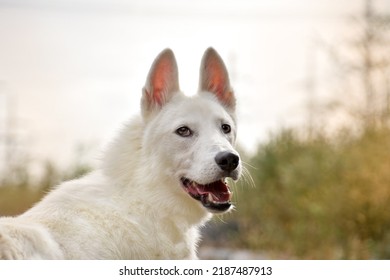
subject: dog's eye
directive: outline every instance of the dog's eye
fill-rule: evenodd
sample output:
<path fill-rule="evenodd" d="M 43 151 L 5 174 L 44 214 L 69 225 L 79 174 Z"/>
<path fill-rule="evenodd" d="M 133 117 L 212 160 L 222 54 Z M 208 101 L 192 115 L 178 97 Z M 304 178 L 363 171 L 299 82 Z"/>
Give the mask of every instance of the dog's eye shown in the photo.
<path fill-rule="evenodd" d="M 191 136 L 193 132 L 192 133 L 191 129 L 186 126 L 182 126 L 184 127 L 181 127 L 176 130 L 176 134 L 178 134 L 178 135 L 183 137 L 187 137 Z"/>
<path fill-rule="evenodd" d="M 227 124 L 222 124 L 221 129 L 222 127 L 222 131 L 226 134 L 230 133 L 231 131 L 231 126 Z"/>

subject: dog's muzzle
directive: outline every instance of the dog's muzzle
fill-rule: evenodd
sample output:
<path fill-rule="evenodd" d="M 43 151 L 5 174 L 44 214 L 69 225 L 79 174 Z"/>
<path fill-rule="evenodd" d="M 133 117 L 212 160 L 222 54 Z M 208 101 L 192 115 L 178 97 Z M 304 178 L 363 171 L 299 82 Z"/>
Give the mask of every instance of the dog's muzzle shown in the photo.
<path fill-rule="evenodd" d="M 226 181 L 227 176 L 233 179 L 238 179 L 239 171 L 237 171 L 240 161 L 239 156 L 231 152 L 219 152 L 215 157 L 215 161 L 221 170 L 221 174 L 223 177 L 219 180 L 205 184 L 200 184 L 188 178 L 184 177 L 181 178 L 181 182 L 184 189 L 191 197 L 201 202 L 204 207 L 213 212 L 224 212 L 230 209 L 232 205 L 231 202 L 232 193 Z"/>

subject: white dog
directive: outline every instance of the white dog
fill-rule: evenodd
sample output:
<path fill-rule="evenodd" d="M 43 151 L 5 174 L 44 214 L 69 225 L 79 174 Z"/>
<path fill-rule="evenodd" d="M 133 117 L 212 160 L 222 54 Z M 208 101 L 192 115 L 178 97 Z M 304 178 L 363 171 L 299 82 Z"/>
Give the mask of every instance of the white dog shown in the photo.
<path fill-rule="evenodd" d="M 5 217 L 0 219 L 0 259 L 195 259 L 200 227 L 211 217 L 211 213 L 223 213 L 231 208 L 231 193 L 225 178 L 238 179 L 241 174 L 241 162 L 238 154 L 233 148 L 236 136 L 235 99 L 225 65 L 214 49 L 210 48 L 205 52 L 201 65 L 199 94 L 187 98 L 179 89 L 177 64 L 173 52 L 169 49 L 164 50 L 155 60 L 148 75 L 141 101 L 141 115 L 128 123 L 106 151 L 101 167 L 82 178 L 62 183 L 31 209 L 18 217 Z"/>

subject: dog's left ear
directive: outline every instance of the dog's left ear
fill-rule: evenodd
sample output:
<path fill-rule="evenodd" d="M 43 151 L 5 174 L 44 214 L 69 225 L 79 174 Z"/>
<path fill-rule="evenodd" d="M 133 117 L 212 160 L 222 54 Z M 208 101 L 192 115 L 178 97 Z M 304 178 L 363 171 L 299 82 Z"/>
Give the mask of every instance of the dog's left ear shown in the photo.
<path fill-rule="evenodd" d="M 228 109 L 234 111 L 236 103 L 235 97 L 232 88 L 231 89 L 228 73 L 225 65 L 222 59 L 219 55 L 214 49 L 210 47 L 205 52 L 202 59 L 200 71 L 200 93 L 204 92 L 208 92 L 213 93 L 222 104 L 224 106 Z"/>
<path fill-rule="evenodd" d="M 144 117 L 148 116 L 152 112 L 157 111 L 168 102 L 175 93 L 179 92 L 178 71 L 176 60 L 174 55 L 171 49 L 164 49 L 157 57 L 154 61 L 149 72 L 143 91 L 143 95 L 141 101 L 141 109 Z"/>

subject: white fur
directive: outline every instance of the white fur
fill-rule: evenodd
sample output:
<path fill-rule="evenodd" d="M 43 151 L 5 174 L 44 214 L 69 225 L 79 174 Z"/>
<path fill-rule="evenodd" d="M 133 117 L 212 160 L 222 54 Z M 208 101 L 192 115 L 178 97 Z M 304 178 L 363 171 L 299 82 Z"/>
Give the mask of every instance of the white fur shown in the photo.
<path fill-rule="evenodd" d="M 227 100 L 212 91 L 213 84 L 209 88 L 202 86 L 198 95 L 191 97 L 183 96 L 178 87 L 176 63 L 170 50 L 166 50 L 156 60 L 150 72 L 144 91 L 142 102 L 142 114 L 132 120 L 127 124 L 108 148 L 99 168 L 82 178 L 62 183 L 31 209 L 16 218 L 0 218 L 0 259 L 195 259 L 197 243 L 199 239 L 198 229 L 211 217 L 211 213 L 204 208 L 201 203 L 188 195 L 181 185 L 180 178 L 184 176 L 201 184 L 205 184 L 220 179 L 222 174 L 213 157 L 220 151 L 234 151 L 233 146 L 236 132 L 234 116 L 234 106 L 231 91 Z M 181 137 L 174 133 L 177 128 L 184 125 L 189 126 L 194 132 L 193 137 Z M 207 67 L 207 54 L 214 59 L 220 59 L 213 49 L 206 51 L 202 67 Z M 220 127 L 221 123 L 231 124 L 232 132 L 228 135 L 221 133 Z M 241 171 L 240 165 L 230 177 L 237 179 Z M 210 77 L 201 70 L 201 83 Z M 161 80 L 163 86 L 162 91 L 158 92 Z"/>

